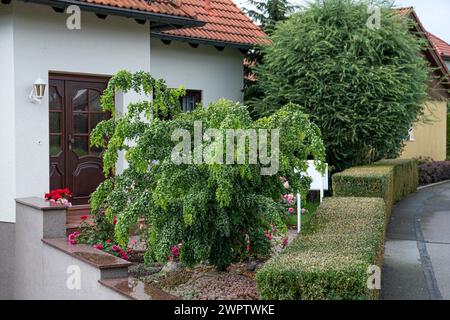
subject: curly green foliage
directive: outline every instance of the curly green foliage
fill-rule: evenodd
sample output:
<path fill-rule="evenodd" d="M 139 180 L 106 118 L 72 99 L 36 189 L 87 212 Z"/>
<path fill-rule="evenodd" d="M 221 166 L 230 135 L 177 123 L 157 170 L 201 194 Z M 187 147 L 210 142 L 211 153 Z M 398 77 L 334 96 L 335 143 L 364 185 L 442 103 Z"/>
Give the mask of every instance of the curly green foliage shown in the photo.
<path fill-rule="evenodd" d="M 286 192 L 279 177 L 284 176 L 288 179 L 293 190 L 307 191 L 310 179 L 294 172 L 294 167 L 305 173 L 308 157 L 314 158 L 323 171 L 324 149 L 319 130 L 301 110 L 299 106 L 289 104 L 270 117 L 252 120 L 245 106 L 221 99 L 205 108 L 198 108 L 189 113 L 170 112 L 173 108 L 160 105 L 155 109 L 150 101 L 131 105 L 128 112 L 119 117 L 114 116 L 96 131 L 94 140 L 100 137 L 106 137 L 108 141 L 104 158 L 106 173 L 115 169 L 111 159 L 117 159 L 119 151 L 124 150 L 128 166 L 122 173 L 111 176 L 93 194 L 91 202 L 95 209 L 107 208 L 107 216 L 116 216 L 115 237 L 121 246 L 127 244 L 130 227 L 142 217 L 145 221 L 145 231 L 148 247 L 147 257 L 160 261 L 166 261 L 172 246 L 181 243 L 180 260 L 189 265 L 204 261 L 223 269 L 233 261 L 247 255 L 246 247 L 249 242 L 252 255 L 267 255 L 271 244 L 265 239 L 264 232 L 273 224 L 280 230 L 287 231 L 283 218 L 283 209 L 279 203 L 280 195 Z M 172 135 L 176 129 L 183 129 L 194 138 L 194 124 L 200 120 L 204 129 L 214 128 L 223 134 L 223 142 L 218 138 L 203 142 L 203 155 L 209 146 L 213 150 L 221 143 L 225 144 L 226 129 L 280 129 L 279 157 L 280 161 L 279 172 L 272 176 L 261 175 L 261 164 L 238 164 L 201 163 L 175 164 L 171 154 L 178 143 L 172 140 Z M 175 102 L 180 92 L 169 91 L 165 103 Z M 150 119 L 142 120 L 142 114 L 155 114 L 162 110 L 170 110 Z M 245 144 L 246 151 L 251 147 L 248 139 Z M 124 91 L 133 86 L 128 85 L 119 89 Z M 232 157 L 237 160 L 237 150 Z M 124 79 L 131 79 L 126 72 Z"/>
<path fill-rule="evenodd" d="M 115 174 L 120 151 L 132 152 L 128 143 L 138 138 L 152 119 L 163 119 L 168 118 L 180 111 L 179 98 L 185 94 L 184 88 L 169 89 L 162 79 L 156 80 L 149 73 L 143 72 L 131 73 L 122 69 L 109 82 L 107 87 L 102 96 L 102 110 L 111 112 L 111 119 L 100 122 L 91 133 L 91 145 L 105 149 L 103 156 L 103 168 L 106 179 L 91 196 L 90 202 L 97 229 L 105 230 L 95 239 L 104 241 L 111 236 L 111 230 L 115 230 L 116 236 L 125 247 L 128 237 L 128 231 L 138 220 L 142 215 L 142 210 L 148 210 L 150 203 L 146 201 L 150 198 L 147 187 L 150 176 L 143 174 L 147 165 L 145 161 L 136 162 L 133 168 L 119 175 Z M 118 93 L 124 94 L 130 91 L 150 97 L 150 94 L 154 98 L 129 104 L 127 113 L 123 114 L 115 111 L 115 100 Z M 114 217 L 119 221 L 114 228 L 113 223 Z M 123 213 L 119 216 L 115 213 Z"/>
<path fill-rule="evenodd" d="M 389 155 L 394 156 L 400 152 L 411 125 L 422 116 L 423 101 L 427 98 L 427 81 L 430 73 L 425 60 L 420 54 L 424 42 L 408 30 L 412 23 L 407 19 L 398 17 L 389 6 L 377 0 L 369 3 L 381 5 L 381 27 L 377 29 L 367 28 L 369 2 L 350 0 L 322 0 L 309 3 L 298 13 L 293 14 L 287 21 L 278 24 L 275 33 L 270 37 L 272 43 L 263 49 L 263 63 L 256 67 L 255 71 L 259 86 L 264 95 L 248 102 L 253 111 L 260 116 L 271 114 L 289 102 L 303 106 L 313 122 L 320 127 L 326 146 L 328 162 L 339 170 L 379 160 Z"/>

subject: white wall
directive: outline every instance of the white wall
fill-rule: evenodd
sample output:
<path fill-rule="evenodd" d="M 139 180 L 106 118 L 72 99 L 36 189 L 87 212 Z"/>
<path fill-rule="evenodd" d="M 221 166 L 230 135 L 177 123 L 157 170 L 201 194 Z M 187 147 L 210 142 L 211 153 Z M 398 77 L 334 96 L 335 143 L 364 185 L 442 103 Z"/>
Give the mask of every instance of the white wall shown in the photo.
<path fill-rule="evenodd" d="M 2 155 L 0 159 L 8 165 L 10 170 L 6 170 L 3 165 L 1 171 L 2 189 L 8 189 L 8 194 L 0 192 L 0 221 L 15 221 L 14 197 L 35 196 L 42 197 L 49 187 L 48 93 L 40 105 L 29 103 L 28 96 L 32 85 L 39 75 L 48 82 L 49 71 L 81 73 L 97 75 L 112 75 L 121 69 L 150 71 L 150 41 L 148 24 L 140 25 L 132 19 L 108 16 L 106 20 L 99 19 L 92 13 L 82 12 L 81 30 L 70 31 L 66 27 L 66 19 L 69 15 L 55 13 L 51 7 L 15 1 L 11 5 L 13 12 L 14 40 L 15 130 L 15 159 L 11 156 L 7 159 Z M 14 140 L 4 139 L 2 134 L 2 143 L 9 142 L 1 150 L 13 151 Z M 14 129 L 14 122 L 9 114 L 10 129 Z M 0 6 L 2 14 L 5 6 Z M 15 194 L 10 193 L 11 188 Z"/>
<path fill-rule="evenodd" d="M 187 89 L 202 90 L 202 99 L 204 105 L 221 98 L 225 98 L 236 101 L 243 101 L 243 55 L 238 49 L 226 48 L 221 52 L 211 46 L 200 45 L 196 48 L 192 48 L 189 44 L 185 43 L 172 41 L 170 45 L 165 45 L 158 39 L 151 39 L 151 69 L 152 75 L 156 78 L 164 78 L 170 87 L 178 87 L 183 84 Z"/>
<path fill-rule="evenodd" d="M 15 223 L 10 223 L 0 222 L 0 300 L 5 300 L 13 298 L 13 287 L 14 279 L 13 275 L 15 256 L 15 248 L 14 244 L 15 234 Z"/>
<path fill-rule="evenodd" d="M 0 103 L 0 168 L 1 172 L 0 181 L 0 221 L 13 222 L 14 209 L 15 183 L 15 136 L 14 91 L 14 77 L 13 36 L 13 18 L 11 6 L 0 5 Z M 2 201 L 7 198 L 11 201 Z"/>
<path fill-rule="evenodd" d="M 80 260 L 75 253 L 72 255 L 54 248 L 40 240 L 59 238 L 65 234 L 66 209 L 45 211 L 23 203 L 17 203 L 17 219 L 13 246 L 15 250 L 14 269 L 7 275 L 9 279 L 14 279 L 12 294 L 8 299 L 43 300 L 53 299 L 74 300 L 84 299 L 89 300 L 122 300 L 127 298 L 97 282 L 101 279 L 102 272 L 99 268 Z M 71 289 L 67 288 L 68 279 L 76 273 L 67 273 L 69 266 L 79 267 L 80 289 Z M 76 247 L 71 248 L 72 252 L 78 251 Z M 35 201 L 29 201 L 35 204 L 40 205 Z M 109 269 L 112 273 L 115 269 Z"/>

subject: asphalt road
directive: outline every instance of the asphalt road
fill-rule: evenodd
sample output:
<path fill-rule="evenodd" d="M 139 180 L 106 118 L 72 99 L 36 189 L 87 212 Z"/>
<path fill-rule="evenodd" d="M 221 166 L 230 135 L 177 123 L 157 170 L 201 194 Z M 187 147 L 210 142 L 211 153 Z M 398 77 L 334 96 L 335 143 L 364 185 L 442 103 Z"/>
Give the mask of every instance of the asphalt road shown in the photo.
<path fill-rule="evenodd" d="M 387 300 L 429 300 L 450 299 L 450 182 L 423 189 L 411 195 L 396 205 L 393 211 L 387 231 L 381 289 L 381 298 Z"/>

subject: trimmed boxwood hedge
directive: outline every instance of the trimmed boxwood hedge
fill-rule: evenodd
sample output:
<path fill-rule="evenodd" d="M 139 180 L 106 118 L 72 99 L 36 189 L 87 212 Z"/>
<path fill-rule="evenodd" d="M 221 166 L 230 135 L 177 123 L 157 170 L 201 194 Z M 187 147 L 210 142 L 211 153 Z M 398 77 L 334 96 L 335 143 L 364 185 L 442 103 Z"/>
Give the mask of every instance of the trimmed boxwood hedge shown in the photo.
<path fill-rule="evenodd" d="M 333 195 L 346 197 L 350 196 L 359 197 L 380 197 L 385 199 L 388 211 L 392 210 L 392 205 L 396 203 L 417 190 L 419 178 L 418 168 L 418 164 L 416 160 L 406 159 L 394 159 L 390 160 L 382 160 L 369 166 L 357 167 L 346 170 L 333 176 Z"/>
<path fill-rule="evenodd" d="M 367 290 L 368 268 L 371 264 L 380 266 L 384 239 L 384 220 L 385 204 L 382 198 L 327 198 L 319 208 L 312 224 L 312 230 L 297 237 L 291 245 L 283 252 L 269 260 L 256 275 L 257 286 L 262 299 L 287 299 L 320 300 L 328 299 L 337 300 L 341 299 L 348 300 L 377 299 L 378 295 L 378 290 L 372 291 Z"/>
<path fill-rule="evenodd" d="M 367 197 L 384 198 L 386 205 L 386 218 L 388 218 L 393 205 L 394 181 L 394 171 L 392 166 L 366 166 L 362 167 L 357 167 L 346 170 L 340 173 L 335 174 L 332 179 L 333 191 L 333 195 L 336 197 Z"/>
<path fill-rule="evenodd" d="M 255 279 L 262 299 L 343 299 L 347 300 L 374 299 L 378 298 L 378 292 L 367 290 L 368 265 L 382 265 L 382 251 L 386 226 L 394 203 L 400 200 L 417 189 L 418 181 L 417 161 L 413 160 L 384 160 L 369 166 L 352 168 L 333 176 L 333 192 L 335 197 L 326 199 L 311 222 L 311 229 L 299 236 L 285 251 L 269 260 L 257 274 Z"/>
<path fill-rule="evenodd" d="M 416 160 L 406 159 L 394 159 L 390 160 L 382 160 L 374 164 L 376 165 L 387 166 L 393 166 L 393 181 L 394 179 L 393 199 L 394 203 L 397 203 L 408 195 L 415 192 L 417 189 L 419 180 L 418 163 Z"/>

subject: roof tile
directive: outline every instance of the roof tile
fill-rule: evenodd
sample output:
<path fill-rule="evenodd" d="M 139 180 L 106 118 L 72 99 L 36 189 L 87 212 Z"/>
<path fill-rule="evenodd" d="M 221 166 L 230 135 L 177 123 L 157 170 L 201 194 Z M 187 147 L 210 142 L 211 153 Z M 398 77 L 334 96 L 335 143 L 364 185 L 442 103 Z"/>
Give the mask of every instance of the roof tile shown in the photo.
<path fill-rule="evenodd" d="M 450 44 L 449 44 L 443 40 L 433 34 L 429 32 L 428 31 L 428 36 L 435 48 L 438 53 L 439 54 L 444 57 L 449 58 L 450 58 Z"/>
<path fill-rule="evenodd" d="M 161 32 L 161 33 L 174 36 L 190 37 L 197 39 L 207 40 L 228 42 L 232 43 L 250 45 L 266 43 L 267 36 L 260 27 L 253 23 L 251 19 L 244 14 L 231 0 L 180 0 L 182 8 L 187 7 L 196 13 L 198 19 L 206 22 L 205 26 L 189 28 L 188 32 L 184 29 L 174 29 Z"/>
<path fill-rule="evenodd" d="M 147 12 L 164 14 L 168 15 L 177 16 L 188 18 L 194 18 L 191 12 L 178 4 L 183 0 L 158 0 L 154 1 L 140 0 L 79 0 L 80 2 L 84 2 L 93 4 L 102 5 L 119 8 L 135 10 Z"/>
<path fill-rule="evenodd" d="M 121 8 L 182 17 L 191 18 L 206 22 L 205 26 L 161 31 L 161 33 L 174 36 L 179 36 L 205 40 L 218 41 L 249 45 L 259 44 L 267 42 L 266 35 L 259 26 L 255 24 L 236 6 L 232 0 L 154 0 L 150 1 L 144 0 L 78 0 L 84 2 Z"/>

